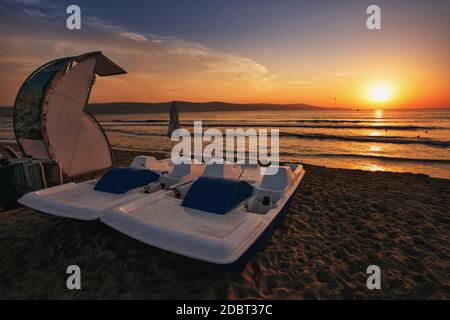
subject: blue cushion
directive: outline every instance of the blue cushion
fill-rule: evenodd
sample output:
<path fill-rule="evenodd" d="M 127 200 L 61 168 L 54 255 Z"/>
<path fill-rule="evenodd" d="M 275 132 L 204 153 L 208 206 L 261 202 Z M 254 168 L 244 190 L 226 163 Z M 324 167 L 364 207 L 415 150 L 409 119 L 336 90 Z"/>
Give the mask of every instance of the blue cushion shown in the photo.
<path fill-rule="evenodd" d="M 199 177 L 192 185 L 186 195 L 182 203 L 182 206 L 189 208 L 220 214 L 225 214 L 237 206 L 243 201 L 252 195 L 253 187 L 248 183 L 244 181 L 221 178 L 205 177 Z"/>
<path fill-rule="evenodd" d="M 94 190 L 106 192 L 116 194 L 122 194 L 128 191 L 136 188 L 145 186 L 159 179 L 160 175 L 150 170 L 145 169 L 129 168 L 130 167 L 124 168 L 118 167 L 120 168 L 113 168 L 103 175 L 101 179 L 97 183 Z"/>

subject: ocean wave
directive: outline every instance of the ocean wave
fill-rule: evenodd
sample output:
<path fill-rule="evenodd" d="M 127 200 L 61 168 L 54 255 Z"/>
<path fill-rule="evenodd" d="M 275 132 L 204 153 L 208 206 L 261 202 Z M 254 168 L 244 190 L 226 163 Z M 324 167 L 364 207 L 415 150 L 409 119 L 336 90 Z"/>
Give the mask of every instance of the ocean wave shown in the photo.
<path fill-rule="evenodd" d="M 139 136 L 165 136 L 167 135 L 162 133 L 156 132 L 151 132 L 135 130 L 117 129 L 113 129 L 105 128 L 103 129 L 107 132 L 114 132 L 132 135 Z"/>
<path fill-rule="evenodd" d="M 284 119 L 270 120 L 270 122 L 279 123 L 334 123 L 338 124 L 345 123 L 378 123 L 382 122 L 399 123 L 409 123 L 424 122 L 424 119 L 433 119 L 446 120 L 450 118 L 444 117 L 430 117 L 426 118 L 419 118 L 414 119 L 400 118 L 361 118 L 353 119 L 349 118 L 335 119 L 305 119 L 301 118 L 297 119 Z M 105 119 L 97 119 L 101 122 L 134 123 L 168 123 L 169 119 L 113 119 L 109 120 Z M 222 122 L 237 123 L 247 123 L 250 121 L 248 119 L 226 119 L 222 120 L 214 119 L 213 121 L 218 123 Z M 262 122 L 267 122 L 267 119 L 252 119 L 251 122 L 255 123 Z M 212 121 L 207 119 L 194 119 L 197 120 Z M 191 123 L 195 120 L 184 120 Z"/>
<path fill-rule="evenodd" d="M 250 127 L 281 128 L 308 128 L 341 129 L 369 129 L 388 130 L 411 131 L 426 130 L 430 130 L 447 129 L 443 127 L 431 126 L 412 126 L 378 125 L 299 125 L 283 124 L 281 125 L 268 123 L 264 124 L 254 124 L 250 123 L 248 124 L 239 124 L 238 127 Z M 207 123 L 202 125 L 203 127 L 223 127 L 227 125 L 223 124 L 219 126 L 215 123 Z M 230 123 L 229 126 L 232 127 L 237 127 L 235 123 Z"/>
<path fill-rule="evenodd" d="M 341 136 L 337 135 L 315 134 L 307 134 L 285 133 L 280 133 L 280 136 L 285 136 L 303 139 L 331 140 L 339 141 L 362 142 L 376 142 L 380 143 L 403 144 L 419 144 L 431 146 L 442 147 L 450 147 L 450 141 L 433 140 L 428 138 L 414 138 L 399 136 Z"/>
<path fill-rule="evenodd" d="M 160 123 L 158 122 L 165 123 L 163 122 L 168 123 L 168 120 L 162 120 L 144 119 L 114 119 L 110 120 L 101 120 L 100 122 L 116 122 L 123 123 L 121 122 L 139 123 Z"/>
<path fill-rule="evenodd" d="M 435 116 L 437 117 L 414 117 L 414 119 L 410 118 L 392 117 L 385 117 L 381 118 L 373 117 L 363 118 L 365 117 L 359 118 L 345 118 L 323 119 L 317 119 L 319 118 L 311 119 L 299 119 L 295 120 L 291 119 L 288 121 L 311 122 L 323 122 L 340 123 L 344 123 L 348 122 L 350 123 L 373 122 L 379 122 L 383 121 L 390 122 L 422 122 L 426 119 L 430 119 L 449 120 L 450 117 L 441 117 Z"/>
<path fill-rule="evenodd" d="M 413 158 L 399 157 L 379 156 L 375 155 L 353 154 L 335 154 L 329 153 L 307 154 L 290 154 L 290 153 L 286 156 L 307 157 L 318 157 L 341 158 L 356 158 L 369 159 L 386 161 L 403 162 L 438 163 L 446 164 L 450 164 L 450 159 L 433 159 Z"/>
<path fill-rule="evenodd" d="M 128 123 L 116 123 L 110 124 L 104 123 L 100 123 L 103 128 L 114 127 L 153 127 L 168 126 L 168 123 L 161 123 L 163 124 L 157 123 L 137 123 L 132 122 Z"/>
<path fill-rule="evenodd" d="M 201 127 L 208 128 L 212 127 L 225 128 L 225 127 L 232 128 L 236 128 L 240 127 L 245 128 L 280 128 L 278 129 L 287 128 L 309 128 L 318 129 L 322 128 L 327 129 L 362 129 L 385 130 L 411 131 L 430 130 L 449 130 L 449 128 L 434 126 L 422 126 L 400 125 L 399 126 L 393 125 L 316 125 L 287 124 L 285 123 L 281 124 L 269 123 L 240 123 L 236 126 L 236 122 L 212 122 L 214 123 L 203 122 Z M 102 127 L 140 127 L 138 126 L 147 127 L 154 127 L 167 125 L 168 121 L 155 123 L 129 122 L 122 121 L 124 122 L 110 124 L 102 123 Z M 179 124 L 183 127 L 192 127 L 194 122 L 183 122 Z"/>
<path fill-rule="evenodd" d="M 437 147 L 450 147 L 450 141 L 435 140 L 428 138 L 418 138 L 399 136 L 348 136 L 338 135 L 297 133 L 280 132 L 280 137 L 289 137 L 301 139 L 331 140 L 338 141 L 361 142 L 374 142 L 379 143 L 402 144 L 418 144 Z M 139 130 L 116 129 L 112 128 L 104 128 L 106 132 L 114 132 L 138 136 L 166 136 L 166 132 L 151 132 Z"/>

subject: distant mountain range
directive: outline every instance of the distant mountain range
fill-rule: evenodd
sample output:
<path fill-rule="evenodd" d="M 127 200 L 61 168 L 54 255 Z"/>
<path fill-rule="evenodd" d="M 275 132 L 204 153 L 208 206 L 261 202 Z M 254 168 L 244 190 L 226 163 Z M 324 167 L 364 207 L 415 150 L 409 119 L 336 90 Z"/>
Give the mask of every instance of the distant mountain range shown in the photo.
<path fill-rule="evenodd" d="M 177 101 L 177 107 L 180 112 L 191 112 L 214 111 L 240 111 L 263 110 L 293 110 L 295 109 L 310 110 L 320 109 L 320 107 L 304 104 L 268 104 L 264 103 L 244 104 L 240 104 L 221 102 L 209 102 L 201 103 L 193 102 Z M 141 113 L 167 112 L 172 102 L 153 103 L 119 102 L 121 103 L 118 103 L 89 104 L 87 108 L 88 111 L 94 114 L 118 114 Z"/>
<path fill-rule="evenodd" d="M 206 102 L 202 103 L 198 102 L 193 102 L 177 101 L 177 109 L 181 112 L 224 111 L 241 111 L 264 110 L 306 110 L 329 109 L 340 109 L 338 108 L 327 108 L 304 104 L 276 104 L 262 103 L 240 104 L 221 102 Z M 167 112 L 172 102 L 152 103 L 122 102 L 114 102 L 112 103 L 95 103 L 87 105 L 87 110 L 93 114 L 99 115 L 102 114 L 125 114 L 148 113 L 152 113 Z M 0 116 L 8 116 L 12 115 L 12 107 L 0 107 Z"/>

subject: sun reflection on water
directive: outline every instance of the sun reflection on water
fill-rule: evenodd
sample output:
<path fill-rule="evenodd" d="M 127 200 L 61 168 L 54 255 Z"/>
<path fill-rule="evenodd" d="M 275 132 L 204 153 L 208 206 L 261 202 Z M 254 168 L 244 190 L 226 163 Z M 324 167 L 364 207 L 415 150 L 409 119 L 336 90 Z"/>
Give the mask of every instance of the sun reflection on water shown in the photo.
<path fill-rule="evenodd" d="M 364 165 L 362 169 L 364 170 L 373 171 L 384 171 L 387 169 L 384 167 L 376 164 L 370 163 L 368 163 Z"/>
<path fill-rule="evenodd" d="M 374 117 L 378 120 L 382 119 L 383 117 L 383 111 L 382 109 L 378 109 L 374 111 Z"/>
<path fill-rule="evenodd" d="M 380 146 L 374 145 L 370 145 L 369 148 L 370 151 L 373 152 L 378 152 L 382 151 L 382 148 Z"/>

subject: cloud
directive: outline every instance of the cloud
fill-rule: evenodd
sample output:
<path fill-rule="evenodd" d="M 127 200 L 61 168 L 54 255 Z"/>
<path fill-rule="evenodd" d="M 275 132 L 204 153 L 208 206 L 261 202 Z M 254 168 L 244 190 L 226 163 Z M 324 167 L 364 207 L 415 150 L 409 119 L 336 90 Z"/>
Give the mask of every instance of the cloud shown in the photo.
<path fill-rule="evenodd" d="M 296 86 L 301 85 L 299 86 L 303 85 L 307 85 L 312 83 L 312 81 L 308 80 L 302 80 L 298 81 L 291 81 L 287 83 L 287 85 Z"/>
<path fill-rule="evenodd" d="M 86 16 L 88 17 L 83 18 L 83 24 L 90 26 L 97 27 L 101 29 L 113 32 L 117 29 L 121 28 L 119 27 L 109 23 L 98 17 Z"/>
<path fill-rule="evenodd" d="M 148 40 L 145 36 L 137 33 L 131 32 L 122 32 L 119 34 L 124 37 L 132 40 L 137 41 L 147 42 Z"/>
<path fill-rule="evenodd" d="M 350 72 L 336 72 L 334 75 L 337 77 L 348 77 L 352 76 L 356 74 L 356 72 L 352 71 Z"/>
<path fill-rule="evenodd" d="M 101 51 L 128 71 L 128 75 L 120 77 L 112 77 L 99 81 L 92 97 L 98 101 L 146 101 L 230 99 L 237 97 L 257 97 L 262 92 L 270 88 L 271 77 L 266 67 L 248 58 L 221 52 L 200 44 L 173 37 L 161 36 L 150 33 L 139 33 L 96 17 L 82 16 L 82 30 L 72 31 L 67 30 L 64 20 L 57 16 L 47 1 L 48 10 L 44 10 L 43 4 L 36 0 L 7 1 L 31 5 L 25 8 L 13 6 L 6 8 L 0 8 L 0 83 L 0 104 L 12 103 L 16 91 L 23 80 L 36 68 L 49 60 L 64 56 L 69 56 L 91 51 Z M 14 60 L 16 70 L 15 75 L 5 75 L 2 71 Z M 11 82 L 11 76 L 16 80 Z"/>
<path fill-rule="evenodd" d="M 23 9 L 22 11 L 31 17 L 36 18 L 41 18 L 48 17 L 48 15 L 41 11 L 37 9 Z"/>
<path fill-rule="evenodd" d="M 61 4 L 60 4 L 56 2 L 45 0 L 44 1 L 40 0 L 4 0 L 4 2 L 16 7 L 21 7 L 25 6 L 30 7 L 28 6 L 35 7 L 46 8 L 51 9 L 62 8 Z"/>
<path fill-rule="evenodd" d="M 5 2 L 11 3 L 14 4 L 18 4 L 35 5 L 42 5 L 42 2 L 39 0 L 6 0 Z"/>

